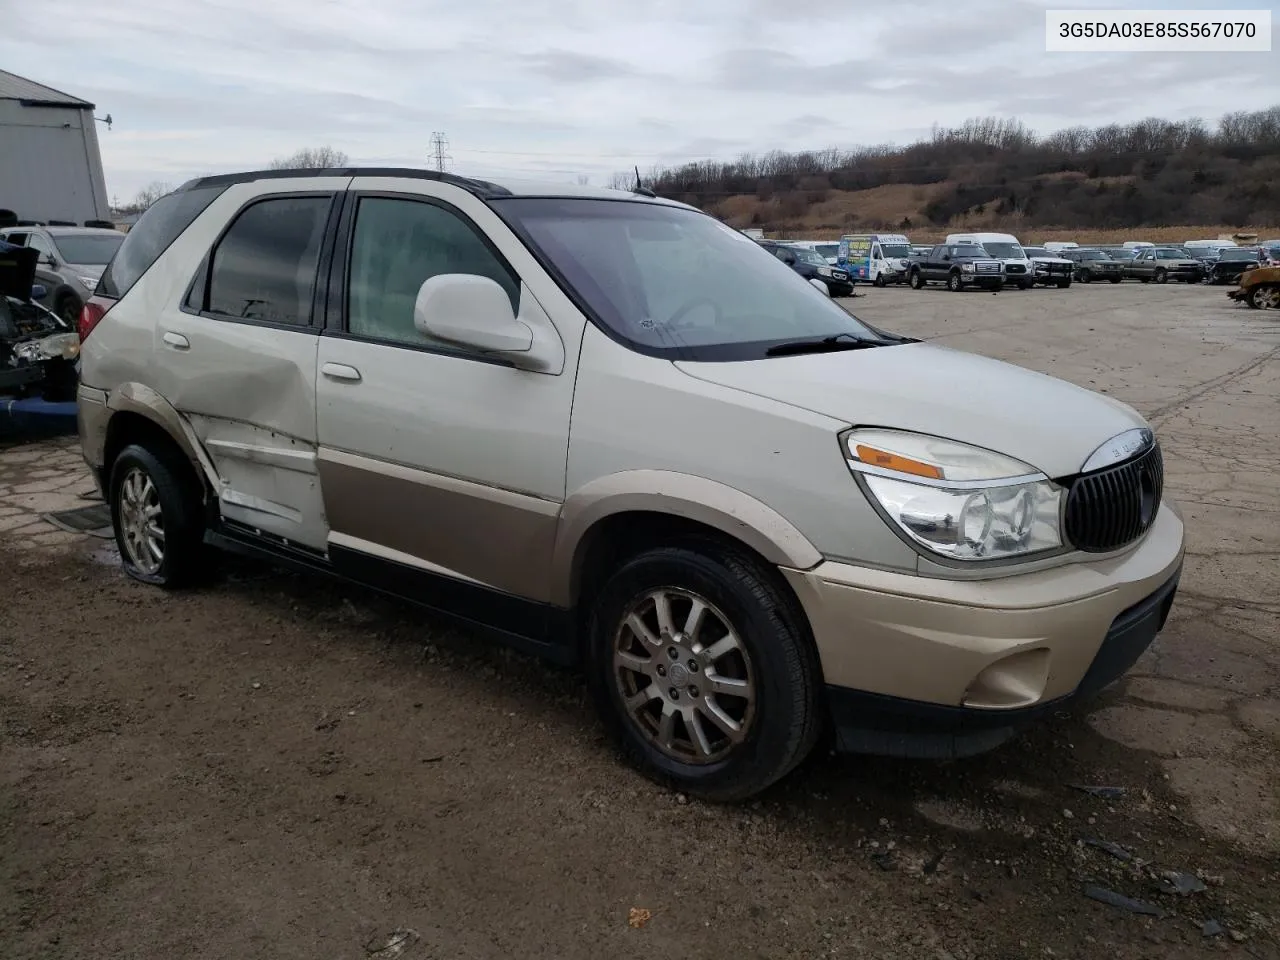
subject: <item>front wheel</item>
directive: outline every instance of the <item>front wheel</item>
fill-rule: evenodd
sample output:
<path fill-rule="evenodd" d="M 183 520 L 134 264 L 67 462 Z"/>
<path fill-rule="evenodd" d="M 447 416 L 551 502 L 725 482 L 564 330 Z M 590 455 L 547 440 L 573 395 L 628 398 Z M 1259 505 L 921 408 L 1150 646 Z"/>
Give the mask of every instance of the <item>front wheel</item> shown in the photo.
<path fill-rule="evenodd" d="M 203 558 L 203 514 L 197 483 L 191 476 L 191 468 L 179 454 L 167 451 L 155 452 L 141 445 L 129 445 L 121 452 L 112 466 L 109 487 L 109 499 L 115 536 L 125 571 L 131 578 L 162 587 L 183 586 L 197 579 L 201 571 Z"/>
<path fill-rule="evenodd" d="M 1080 281 L 1087 284 L 1092 282 L 1092 275 L 1090 270 L 1086 269 L 1080 272 L 1079 277 Z"/>
<path fill-rule="evenodd" d="M 1154 278 L 1157 283 L 1162 284 L 1166 283 L 1168 278 L 1167 273 L 1164 269 L 1160 269 L 1155 272 Z"/>
<path fill-rule="evenodd" d="M 589 630 L 588 677 L 604 723 L 628 759 L 658 782 L 716 801 L 739 801 L 758 793 L 790 772 L 812 749 L 820 728 L 820 668 L 802 619 L 774 573 L 748 555 L 714 541 L 699 541 L 681 546 L 652 549 L 627 562 L 606 583 L 594 606 Z"/>
<path fill-rule="evenodd" d="M 877 274 L 873 282 L 874 286 L 882 288 L 886 286 L 887 282 L 884 273 L 882 272 Z"/>
<path fill-rule="evenodd" d="M 1068 278 L 1057 281 L 1058 288 L 1063 289 L 1069 288 L 1071 285 L 1071 280 Z"/>
<path fill-rule="evenodd" d="M 964 285 L 961 276 L 958 272 L 953 272 L 949 274 L 946 285 L 948 290 L 952 292 L 958 292 L 962 290 Z"/>
<path fill-rule="evenodd" d="M 1254 287 L 1249 291 L 1246 301 L 1249 307 L 1256 309 L 1273 309 L 1280 310 L 1280 284 L 1267 284 Z"/>
<path fill-rule="evenodd" d="M 1033 281 L 1027 280 L 1019 280 L 1017 285 L 1020 290 L 1025 290 L 1030 289 L 1033 285 Z"/>
<path fill-rule="evenodd" d="M 910 272 L 908 283 L 911 288 L 917 290 L 921 289 L 926 284 L 920 270 L 914 270 Z"/>
<path fill-rule="evenodd" d="M 1112 284 L 1118 284 L 1122 282 L 1123 278 L 1118 276 L 1110 277 L 1109 280 Z"/>
<path fill-rule="evenodd" d="M 56 311 L 59 317 L 73 329 L 76 329 L 82 309 L 82 303 L 76 295 L 68 293 L 59 300 Z"/>

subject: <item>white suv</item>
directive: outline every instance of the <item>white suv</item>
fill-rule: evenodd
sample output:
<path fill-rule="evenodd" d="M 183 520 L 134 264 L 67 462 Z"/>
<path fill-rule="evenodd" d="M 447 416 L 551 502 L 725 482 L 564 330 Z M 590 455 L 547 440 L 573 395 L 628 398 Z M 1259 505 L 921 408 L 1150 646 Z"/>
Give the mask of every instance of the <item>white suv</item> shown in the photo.
<path fill-rule="evenodd" d="M 997 745 L 1018 726 L 1123 674 L 1164 625 L 1180 572 L 1184 524 L 1162 494 L 1161 450 L 1141 417 L 1121 403 L 1033 372 L 885 333 L 851 316 L 742 234 L 687 206 L 632 193 L 556 185 L 495 184 L 418 171 L 346 169 L 243 174 L 197 179 L 155 204 L 129 234 L 82 315 L 81 432 L 84 452 L 110 502 L 125 569 L 137 579 L 172 587 L 202 574 L 211 544 L 350 579 L 462 617 L 528 649 L 584 666 L 610 731 L 649 775 L 712 799 L 744 798 L 786 775 L 829 727 L 841 749 L 919 756 L 958 756 Z"/>

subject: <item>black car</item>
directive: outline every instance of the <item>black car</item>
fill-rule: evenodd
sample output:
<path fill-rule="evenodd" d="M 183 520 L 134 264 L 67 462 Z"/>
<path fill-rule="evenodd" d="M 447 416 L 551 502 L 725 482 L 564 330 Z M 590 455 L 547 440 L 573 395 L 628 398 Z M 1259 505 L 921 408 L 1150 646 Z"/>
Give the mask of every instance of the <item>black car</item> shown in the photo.
<path fill-rule="evenodd" d="M 1112 283 L 1120 283 L 1123 278 L 1123 263 L 1103 250 L 1090 248 L 1071 248 L 1058 251 L 1062 257 L 1071 261 L 1074 265 L 1073 272 L 1074 279 L 1083 283 L 1090 283 L 1094 280 L 1106 280 Z"/>
<path fill-rule="evenodd" d="M 0 242 L 0 409 L 0 432 L 19 404 L 29 401 L 70 404 L 74 413 L 79 337 L 66 321 L 37 302 L 48 294 L 44 287 L 33 283 L 37 251 Z"/>
<path fill-rule="evenodd" d="M 825 284 L 831 297 L 848 297 L 852 295 L 854 287 L 847 270 L 828 264 L 824 257 L 811 248 L 794 246 L 774 241 L 760 241 L 760 245 L 807 280 L 816 280 Z"/>
<path fill-rule="evenodd" d="M 983 246 L 975 243 L 943 244 L 935 246 L 925 255 L 911 258 L 908 269 L 908 284 L 913 289 L 919 290 L 932 280 L 945 282 L 949 291 L 958 292 L 971 285 L 990 290 L 999 290 L 1003 282 L 1003 262 L 989 254 Z"/>
<path fill-rule="evenodd" d="M 1261 264 L 1263 254 L 1259 249 L 1253 248 L 1235 247 L 1222 249 L 1220 257 L 1208 268 L 1208 282 L 1215 284 L 1238 283 L 1243 273 Z"/>

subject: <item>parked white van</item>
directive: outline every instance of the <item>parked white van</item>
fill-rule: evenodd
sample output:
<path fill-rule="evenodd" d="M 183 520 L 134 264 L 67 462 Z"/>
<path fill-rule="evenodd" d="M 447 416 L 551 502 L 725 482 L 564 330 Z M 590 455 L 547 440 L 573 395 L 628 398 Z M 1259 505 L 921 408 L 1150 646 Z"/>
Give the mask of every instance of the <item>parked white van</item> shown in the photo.
<path fill-rule="evenodd" d="M 1182 248 L 1193 255 L 1206 254 L 1215 254 L 1224 249 L 1234 248 L 1238 245 L 1232 240 L 1191 240 L 1181 244 Z"/>
<path fill-rule="evenodd" d="M 1075 249 L 1079 247 L 1079 244 L 1075 242 L 1063 242 L 1051 241 L 1043 244 L 1044 249 L 1050 252 L 1056 252 L 1067 249 Z"/>
<path fill-rule="evenodd" d="M 837 263 L 847 270 L 854 281 L 870 282 L 881 288 L 891 282 L 897 283 L 906 282 L 912 245 L 906 236 L 898 234 L 868 234 L 864 235 L 846 235 L 840 239 Z"/>
<path fill-rule="evenodd" d="M 951 234 L 945 239 L 945 244 L 956 244 L 975 243 L 981 245 L 991 257 L 1001 260 L 1004 266 L 1004 284 L 1016 284 L 1021 289 L 1028 289 L 1033 285 L 1034 267 L 1016 236 L 1007 233 L 974 233 Z"/>
<path fill-rule="evenodd" d="M 1151 242 L 1141 241 L 1125 241 L 1122 246 L 1127 249 L 1136 249 L 1151 248 L 1155 246 L 1155 244 Z"/>

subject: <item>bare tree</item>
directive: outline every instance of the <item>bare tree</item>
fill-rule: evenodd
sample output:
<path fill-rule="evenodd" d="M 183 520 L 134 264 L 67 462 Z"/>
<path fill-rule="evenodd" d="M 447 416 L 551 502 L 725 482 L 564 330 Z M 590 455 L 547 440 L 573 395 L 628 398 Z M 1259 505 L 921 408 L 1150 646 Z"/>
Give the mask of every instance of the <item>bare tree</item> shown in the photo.
<path fill-rule="evenodd" d="M 341 168 L 348 164 L 348 155 L 327 145 L 321 147 L 303 148 L 286 157 L 278 158 L 271 162 L 270 168 L 278 170 L 293 169 L 307 170 Z"/>
<path fill-rule="evenodd" d="M 132 201 L 120 209 L 124 213 L 142 213 L 158 200 L 169 193 L 174 189 L 172 185 L 166 182 L 158 181 L 153 181 L 137 193 Z"/>
<path fill-rule="evenodd" d="M 589 175 L 579 174 L 576 178 L 576 184 L 584 186 L 589 185 L 590 181 Z"/>

